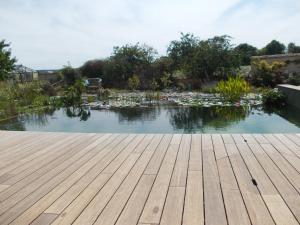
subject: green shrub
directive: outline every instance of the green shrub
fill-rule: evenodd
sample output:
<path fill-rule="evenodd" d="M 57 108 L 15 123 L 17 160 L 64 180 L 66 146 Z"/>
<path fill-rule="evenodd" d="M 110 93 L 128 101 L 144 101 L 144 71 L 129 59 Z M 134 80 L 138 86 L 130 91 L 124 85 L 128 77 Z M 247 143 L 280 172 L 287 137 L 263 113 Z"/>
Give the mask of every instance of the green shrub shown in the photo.
<path fill-rule="evenodd" d="M 270 64 L 265 60 L 261 60 L 257 61 L 257 60 L 252 62 L 253 71 L 250 80 L 252 84 L 258 87 L 274 87 L 278 84 L 283 83 L 287 80 L 287 75 L 282 72 L 282 69 L 285 65 L 285 63 L 276 61 Z"/>
<path fill-rule="evenodd" d="M 136 75 L 134 75 L 128 79 L 128 88 L 131 90 L 135 90 L 139 88 L 140 84 L 140 80 L 138 76 Z"/>
<path fill-rule="evenodd" d="M 263 104 L 268 107 L 273 106 L 273 107 L 277 107 L 284 106 L 286 103 L 286 98 L 287 98 L 285 94 L 277 89 L 269 89 L 271 90 L 267 90 L 263 93 L 262 98 Z"/>
<path fill-rule="evenodd" d="M 227 81 L 221 81 L 217 84 L 217 88 L 216 89 L 218 93 L 220 93 L 221 96 L 224 100 L 232 102 L 236 102 L 240 100 L 245 94 L 249 93 L 250 89 L 250 87 L 248 83 L 242 78 L 240 76 L 234 77 L 230 76 Z"/>

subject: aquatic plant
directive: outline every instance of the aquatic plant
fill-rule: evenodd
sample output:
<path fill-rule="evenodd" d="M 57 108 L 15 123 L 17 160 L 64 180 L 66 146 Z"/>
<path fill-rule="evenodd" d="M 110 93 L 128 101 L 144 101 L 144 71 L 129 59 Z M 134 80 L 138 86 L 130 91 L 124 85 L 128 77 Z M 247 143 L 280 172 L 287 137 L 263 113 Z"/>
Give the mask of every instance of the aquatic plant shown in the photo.
<path fill-rule="evenodd" d="M 216 89 L 217 91 L 225 101 L 234 102 L 240 101 L 242 97 L 250 91 L 250 86 L 244 79 L 239 76 L 236 77 L 230 76 L 228 80 L 227 81 L 223 81 L 223 80 L 219 82 Z"/>
<path fill-rule="evenodd" d="M 286 98 L 287 98 L 285 94 L 279 90 L 277 89 L 269 89 L 264 92 L 262 96 L 262 99 L 264 106 L 269 107 L 277 107 L 284 106 L 286 103 Z"/>

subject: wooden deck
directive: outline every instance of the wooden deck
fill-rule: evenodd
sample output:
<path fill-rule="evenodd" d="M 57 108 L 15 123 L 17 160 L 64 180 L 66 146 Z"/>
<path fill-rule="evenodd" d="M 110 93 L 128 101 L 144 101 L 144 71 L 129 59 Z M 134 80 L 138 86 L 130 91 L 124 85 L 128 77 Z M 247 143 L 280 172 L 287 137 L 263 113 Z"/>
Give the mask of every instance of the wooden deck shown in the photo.
<path fill-rule="evenodd" d="M 83 134 L 16 132 L 0 131 L 0 225 L 11 224 L 17 225 L 28 224 L 38 225 L 61 224 L 138 225 L 226 225 L 295 225 L 300 223 L 300 134 L 235 135 L 161 134 Z"/>

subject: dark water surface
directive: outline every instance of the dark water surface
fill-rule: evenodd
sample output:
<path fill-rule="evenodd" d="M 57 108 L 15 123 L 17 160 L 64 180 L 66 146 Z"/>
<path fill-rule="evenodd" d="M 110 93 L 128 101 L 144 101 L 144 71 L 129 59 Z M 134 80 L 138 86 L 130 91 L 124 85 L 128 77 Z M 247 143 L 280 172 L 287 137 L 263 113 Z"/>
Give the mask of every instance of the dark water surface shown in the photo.
<path fill-rule="evenodd" d="M 189 107 L 160 106 L 139 108 L 127 108 L 104 110 L 91 110 L 74 108 L 54 110 L 43 113 L 27 115 L 23 115 L 13 119 L 0 122 L 0 130 L 39 131 L 80 132 L 113 133 L 300 133 L 300 110 L 294 108 L 286 107 L 280 110 L 266 110 L 259 107 L 252 108 L 246 107 L 206 107 L 195 108 Z"/>

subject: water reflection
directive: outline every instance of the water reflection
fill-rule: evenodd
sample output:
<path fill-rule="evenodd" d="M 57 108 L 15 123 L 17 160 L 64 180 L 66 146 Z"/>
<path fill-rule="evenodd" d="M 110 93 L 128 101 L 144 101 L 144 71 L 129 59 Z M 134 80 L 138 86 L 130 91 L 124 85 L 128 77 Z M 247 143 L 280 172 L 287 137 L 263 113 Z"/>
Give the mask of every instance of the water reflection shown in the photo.
<path fill-rule="evenodd" d="M 212 107 L 208 108 L 202 107 L 197 107 L 195 108 L 191 107 L 173 108 L 169 109 L 170 118 L 170 122 L 175 129 L 182 129 L 186 132 L 194 132 L 198 130 L 204 132 L 205 128 L 210 127 L 217 129 L 224 128 L 232 124 L 240 121 L 245 119 L 249 115 L 250 111 L 250 107 L 220 107 Z"/>
<path fill-rule="evenodd" d="M 81 120 L 79 121 L 86 121 L 90 118 L 91 114 L 90 110 L 88 109 L 90 108 L 79 107 L 75 107 L 76 106 L 72 107 L 68 107 L 63 109 L 65 113 L 67 116 L 68 117 L 72 118 L 77 117 Z"/>
<path fill-rule="evenodd" d="M 160 107 L 138 107 L 134 108 L 126 108 L 112 109 L 111 111 L 116 113 L 118 116 L 120 122 L 125 122 L 123 121 L 129 122 L 142 121 L 140 122 L 147 121 L 153 121 L 157 119 L 157 118 L 161 113 Z"/>
<path fill-rule="evenodd" d="M 267 109 L 260 107 L 222 107 L 218 106 L 206 108 L 204 107 L 176 107 L 172 106 L 164 107 L 153 106 L 155 107 L 135 108 L 125 108 L 106 110 L 93 110 L 91 111 L 87 108 L 70 107 L 61 109 L 55 109 L 29 114 L 22 115 L 12 119 L 0 122 L 0 130 L 24 130 L 45 131 L 80 132 L 139 133 L 213 133 L 219 132 L 226 133 L 263 133 L 300 132 L 300 110 L 289 107 L 278 109 Z"/>

